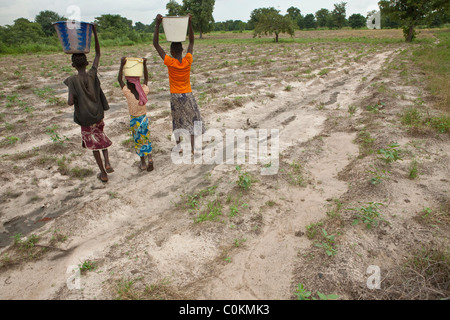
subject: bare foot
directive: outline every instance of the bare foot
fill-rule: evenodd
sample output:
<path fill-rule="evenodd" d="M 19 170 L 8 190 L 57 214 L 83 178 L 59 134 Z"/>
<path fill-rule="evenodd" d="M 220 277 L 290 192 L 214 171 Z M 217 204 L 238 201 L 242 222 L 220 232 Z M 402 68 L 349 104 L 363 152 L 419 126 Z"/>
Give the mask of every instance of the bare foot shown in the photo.
<path fill-rule="evenodd" d="M 105 170 L 107 173 L 111 173 L 115 171 L 114 170 L 110 165 L 106 166 L 105 165 Z"/>
<path fill-rule="evenodd" d="M 100 173 L 98 173 L 97 178 L 104 183 L 108 182 L 108 178 L 107 175 L 103 175 L 100 171 Z"/>
<path fill-rule="evenodd" d="M 153 160 L 149 160 L 147 168 L 147 171 L 150 172 L 154 170 Z"/>

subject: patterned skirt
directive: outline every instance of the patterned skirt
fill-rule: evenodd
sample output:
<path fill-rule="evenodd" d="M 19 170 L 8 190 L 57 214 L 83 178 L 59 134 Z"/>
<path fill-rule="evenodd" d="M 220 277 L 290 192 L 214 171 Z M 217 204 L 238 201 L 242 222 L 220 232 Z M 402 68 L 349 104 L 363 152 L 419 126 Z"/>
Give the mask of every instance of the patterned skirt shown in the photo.
<path fill-rule="evenodd" d="M 191 91 L 190 93 L 186 93 L 180 94 L 171 93 L 171 109 L 173 130 L 182 129 L 189 131 L 190 135 L 194 135 L 194 128 L 195 122 L 201 123 L 201 134 L 205 133 L 206 129 L 205 124 L 202 119 L 198 106 L 194 96 Z"/>
<path fill-rule="evenodd" d="M 104 132 L 103 133 L 104 127 L 104 123 L 103 119 L 97 123 L 90 126 L 81 126 L 82 145 L 83 147 L 93 151 L 104 150 L 111 146 L 112 142 Z"/>
<path fill-rule="evenodd" d="M 150 140 L 149 121 L 146 115 L 143 115 L 138 117 L 131 116 L 130 124 L 130 128 L 135 144 L 135 151 L 140 157 L 144 157 L 152 153 L 152 145 Z"/>

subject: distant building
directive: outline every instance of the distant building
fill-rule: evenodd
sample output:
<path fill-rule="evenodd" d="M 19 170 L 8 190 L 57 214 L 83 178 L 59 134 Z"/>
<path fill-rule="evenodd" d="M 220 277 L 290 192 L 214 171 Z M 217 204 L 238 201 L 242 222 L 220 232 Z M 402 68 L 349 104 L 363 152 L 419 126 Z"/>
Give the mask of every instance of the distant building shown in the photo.
<path fill-rule="evenodd" d="M 367 25 L 368 29 L 381 29 L 381 11 L 379 11 L 375 13 L 368 17 L 366 25 Z"/>

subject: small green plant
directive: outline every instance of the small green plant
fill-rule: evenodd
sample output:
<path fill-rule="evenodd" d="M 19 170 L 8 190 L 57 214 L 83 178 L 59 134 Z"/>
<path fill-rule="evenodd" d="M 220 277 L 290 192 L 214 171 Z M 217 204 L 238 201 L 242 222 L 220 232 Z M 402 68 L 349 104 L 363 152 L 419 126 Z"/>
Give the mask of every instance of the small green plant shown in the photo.
<path fill-rule="evenodd" d="M 38 235 L 32 234 L 26 241 L 22 241 L 21 244 L 21 249 L 29 251 L 33 249 L 39 240 L 40 239 Z"/>
<path fill-rule="evenodd" d="M 423 218 L 421 219 L 426 219 L 430 214 L 431 216 L 432 211 L 433 210 L 429 208 L 427 207 L 423 209 L 422 212 L 423 213 L 425 214 L 421 216 Z"/>
<path fill-rule="evenodd" d="M 370 132 L 369 132 L 365 129 L 359 132 L 356 140 L 360 145 L 360 151 L 361 157 L 364 157 L 373 154 L 374 150 L 373 151 L 373 146 L 376 140 L 376 139 L 371 136 Z"/>
<path fill-rule="evenodd" d="M 82 264 L 79 265 L 80 271 L 83 272 L 95 270 L 97 266 L 97 263 L 94 261 L 89 260 L 85 260 Z"/>
<path fill-rule="evenodd" d="M 248 207 L 248 204 L 246 203 L 241 203 L 240 198 L 239 198 L 235 200 L 233 204 L 231 204 L 229 208 L 230 212 L 229 213 L 229 217 L 233 217 L 239 214 L 239 208 L 244 208 Z M 231 196 L 228 196 L 226 202 L 229 203 L 232 201 Z"/>
<path fill-rule="evenodd" d="M 57 144 L 63 145 L 65 141 L 69 140 L 66 136 L 62 137 L 61 138 L 57 132 L 57 131 L 60 127 L 57 125 L 53 125 L 46 128 L 46 134 L 49 135 L 52 141 Z"/>
<path fill-rule="evenodd" d="M 251 186 L 254 181 L 250 173 L 243 171 L 242 170 L 240 166 L 237 166 L 235 167 L 238 172 L 238 177 L 237 184 L 241 189 L 248 190 Z"/>
<path fill-rule="evenodd" d="M 50 87 L 46 86 L 42 88 L 39 88 L 33 90 L 33 91 L 38 97 L 42 98 L 46 98 L 50 96 L 53 96 L 55 93 L 54 89 Z"/>
<path fill-rule="evenodd" d="M 56 163 L 58 167 L 58 171 L 63 175 L 68 175 L 70 172 L 68 165 L 66 162 L 67 160 L 66 156 L 62 156 L 61 158 L 57 158 L 56 161 Z"/>
<path fill-rule="evenodd" d="M 63 72 L 68 73 L 72 73 L 73 69 L 69 66 L 63 66 L 59 69 Z"/>
<path fill-rule="evenodd" d="M 331 209 L 326 212 L 328 218 L 329 217 L 331 219 L 336 219 L 340 220 L 341 218 L 341 210 L 344 204 L 343 203 L 343 202 L 338 199 L 334 199 L 334 203 L 331 208 Z"/>
<path fill-rule="evenodd" d="M 294 293 L 297 297 L 298 300 L 304 300 L 302 301 L 309 300 L 319 300 L 316 298 L 311 296 L 311 291 L 307 291 L 302 283 L 299 283 L 295 292 Z M 320 301 L 321 300 L 335 300 L 339 298 L 339 296 L 334 294 L 327 295 L 322 293 L 319 291 L 317 291 L 317 295 Z"/>
<path fill-rule="evenodd" d="M 351 117 L 352 116 L 356 113 L 356 112 L 358 108 L 356 105 L 349 105 L 348 107 L 348 111 Z"/>
<path fill-rule="evenodd" d="M 6 138 L 8 143 L 10 144 L 14 144 L 19 141 L 20 141 L 20 138 L 16 136 L 10 136 Z"/>
<path fill-rule="evenodd" d="M 336 254 L 337 252 L 337 250 L 335 248 L 335 236 L 333 235 L 328 235 L 328 234 L 325 229 L 322 229 L 322 233 L 324 240 L 325 241 L 317 242 L 314 245 L 317 247 L 323 248 L 328 256 L 332 256 Z"/>
<path fill-rule="evenodd" d="M 450 132 L 450 115 L 443 115 L 439 116 L 436 116 L 431 118 L 430 121 L 430 126 L 437 130 L 440 133 L 446 133 Z"/>
<path fill-rule="evenodd" d="M 107 194 L 108 194 L 110 199 L 116 199 L 118 197 L 118 193 L 113 191 L 108 191 Z"/>
<path fill-rule="evenodd" d="M 418 164 L 416 160 L 414 160 L 410 163 L 409 168 L 409 174 L 408 178 L 412 180 L 418 177 Z"/>
<path fill-rule="evenodd" d="M 294 185 L 301 186 L 305 186 L 305 183 L 303 175 L 303 168 L 302 164 L 296 161 L 293 161 L 290 166 L 290 172 L 288 173 L 289 177 L 289 182 Z"/>
<path fill-rule="evenodd" d="M 312 223 L 306 227 L 306 235 L 308 239 L 313 239 L 316 235 L 318 230 L 319 232 L 320 228 L 323 224 L 323 222 L 319 221 L 321 222 L 313 223 Z"/>
<path fill-rule="evenodd" d="M 234 239 L 234 243 L 235 247 L 239 247 L 239 246 L 247 241 L 248 240 L 244 238 L 242 239 Z"/>
<path fill-rule="evenodd" d="M 331 294 L 327 295 L 322 293 L 318 291 L 317 290 L 317 294 L 320 300 L 335 300 L 339 298 L 339 296 L 334 294 Z M 317 300 L 314 298 L 313 296 L 313 300 Z"/>
<path fill-rule="evenodd" d="M 232 217 L 236 216 L 238 214 L 239 210 L 237 205 L 234 204 L 230 206 L 230 211 L 229 216 Z"/>
<path fill-rule="evenodd" d="M 377 166 L 371 165 L 372 170 L 368 170 L 367 172 L 373 175 L 372 176 L 370 180 L 370 182 L 373 186 L 374 185 L 380 184 L 383 180 L 388 179 L 388 174 L 390 174 L 390 172 L 384 169 L 376 167 Z"/>
<path fill-rule="evenodd" d="M 318 73 L 319 76 L 323 76 L 328 74 L 330 70 L 327 68 L 323 69 Z"/>
<path fill-rule="evenodd" d="M 292 90 L 293 87 L 291 85 L 287 85 L 284 90 L 288 92 Z"/>
<path fill-rule="evenodd" d="M 266 202 L 265 205 L 269 207 L 272 207 L 278 204 L 275 202 L 276 201 L 270 200 Z"/>
<path fill-rule="evenodd" d="M 14 240 L 14 245 L 18 247 L 20 251 L 24 251 L 28 252 L 32 257 L 32 250 L 40 239 L 39 235 L 33 234 L 26 240 L 22 240 L 22 236 L 19 232 L 18 234 L 16 234 L 12 237 Z"/>
<path fill-rule="evenodd" d="M 400 160 L 402 160 L 398 149 L 397 149 L 400 145 L 397 143 L 390 143 L 386 149 L 379 149 L 376 153 L 382 156 L 378 158 L 384 161 L 387 164 Z"/>
<path fill-rule="evenodd" d="M 432 209 L 428 207 L 426 207 L 422 210 L 421 210 L 416 218 L 419 221 L 430 225 L 431 226 L 436 226 L 439 224 L 446 223 L 447 225 L 450 221 L 450 216 L 448 213 L 448 208 L 447 208 L 443 206 L 441 207 Z"/>
<path fill-rule="evenodd" d="M 204 189 L 192 194 L 182 195 L 183 207 L 188 207 L 190 211 L 199 209 L 201 205 L 203 198 L 207 196 L 212 195 L 214 194 L 217 187 L 218 186 L 214 185 Z"/>
<path fill-rule="evenodd" d="M 295 292 L 294 293 L 297 297 L 298 300 L 312 300 L 310 299 L 311 293 L 311 291 L 307 291 L 302 283 L 299 283 Z"/>
<path fill-rule="evenodd" d="M 22 235 L 23 234 L 19 233 L 11 237 L 14 241 L 14 245 L 18 245 L 22 243 Z"/>
<path fill-rule="evenodd" d="M 385 107 L 385 103 L 384 102 L 380 102 L 374 105 L 370 105 L 366 107 L 367 110 L 372 112 L 374 113 L 378 113 L 380 110 L 381 109 Z"/>
<path fill-rule="evenodd" d="M 387 222 L 382 216 L 382 212 L 379 212 L 379 207 L 383 205 L 380 203 L 369 202 L 366 207 L 350 208 L 347 210 L 356 211 L 354 220 L 352 225 L 356 225 L 360 222 L 362 222 L 366 225 L 367 229 L 371 229 L 373 226 L 377 226 L 382 221 Z"/>
<path fill-rule="evenodd" d="M 87 260 L 82 263 L 83 264 L 78 265 L 81 273 L 86 273 L 84 272 L 95 270 L 97 267 L 97 263 L 95 261 Z"/>
<path fill-rule="evenodd" d="M 69 172 L 70 176 L 73 177 L 77 178 L 82 179 L 86 177 L 92 176 L 94 173 L 92 169 L 88 168 L 81 168 L 77 166 L 71 168 Z"/>
<path fill-rule="evenodd" d="M 46 99 L 46 101 L 49 105 L 56 106 L 64 106 L 66 103 L 66 101 L 60 97 L 54 96 Z"/>
<path fill-rule="evenodd" d="M 206 221 L 213 221 L 217 220 L 218 216 L 222 215 L 222 211 L 223 207 L 219 200 L 217 199 L 208 202 L 206 211 L 198 216 L 195 220 L 196 223 L 198 223 Z"/>

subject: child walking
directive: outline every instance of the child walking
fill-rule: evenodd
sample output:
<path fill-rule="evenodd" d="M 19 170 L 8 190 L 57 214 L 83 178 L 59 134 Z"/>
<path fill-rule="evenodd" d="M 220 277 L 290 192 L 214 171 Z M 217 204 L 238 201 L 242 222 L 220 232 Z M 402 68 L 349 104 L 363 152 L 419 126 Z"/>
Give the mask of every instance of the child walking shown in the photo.
<path fill-rule="evenodd" d="M 95 57 L 92 66 L 89 71 L 85 71 L 88 64 L 86 54 L 72 54 L 72 65 L 79 73 L 68 78 L 64 82 L 68 87 L 68 103 L 70 106 L 74 105 L 74 122 L 81 126 L 82 147 L 92 150 L 95 160 L 101 172 L 96 177 L 103 182 L 108 182 L 108 174 L 114 171 L 109 161 L 108 148 L 113 144 L 104 132 L 104 111 L 109 109 L 109 105 L 103 92 L 97 74 L 101 52 L 97 34 L 96 26 L 94 24 L 93 31 L 95 39 Z M 100 151 L 102 151 L 105 163 L 104 166 L 101 156 Z"/>
<path fill-rule="evenodd" d="M 194 155 L 195 146 L 194 127 L 196 122 L 201 124 L 201 134 L 205 133 L 206 129 L 203 121 L 196 101 L 191 88 L 190 78 L 191 66 L 193 61 L 194 33 L 192 25 L 192 17 L 189 13 L 189 44 L 187 53 L 183 59 L 182 55 L 184 50 L 181 42 L 172 42 L 170 49 L 171 56 L 167 55 L 163 48 L 159 44 L 159 28 L 163 18 L 159 13 L 156 18 L 156 22 L 153 43 L 155 48 L 168 68 L 171 98 L 170 103 L 171 104 L 172 124 L 173 130 L 182 129 L 189 131 L 191 138 L 191 151 Z M 180 137 L 177 137 L 177 144 L 180 144 Z"/>
<path fill-rule="evenodd" d="M 154 170 L 153 160 L 151 154 L 152 150 L 152 146 L 150 138 L 149 124 L 149 120 L 146 114 L 147 113 L 146 104 L 148 100 L 147 96 L 149 92 L 148 83 L 148 78 L 147 59 L 143 58 L 144 74 L 144 82 L 141 86 L 140 77 L 125 77 L 127 82 L 125 86 L 123 79 L 123 70 L 126 62 L 126 58 L 122 57 L 118 78 L 118 80 L 128 104 L 128 108 L 130 116 L 130 128 L 135 144 L 135 149 L 141 160 L 140 169 L 145 170 L 149 172 Z M 148 159 L 148 163 L 146 163 L 146 156 Z"/>

